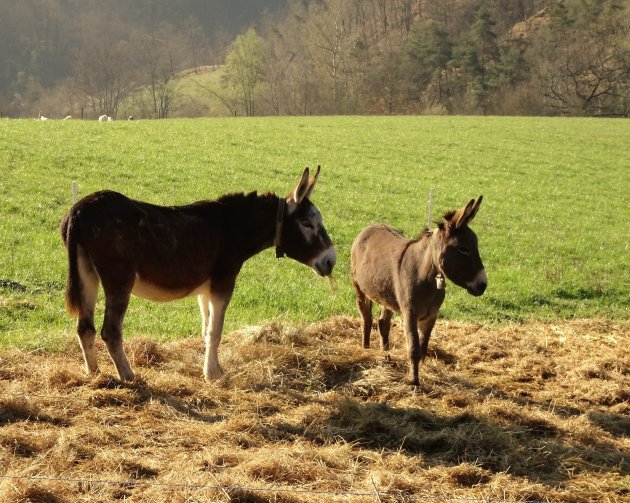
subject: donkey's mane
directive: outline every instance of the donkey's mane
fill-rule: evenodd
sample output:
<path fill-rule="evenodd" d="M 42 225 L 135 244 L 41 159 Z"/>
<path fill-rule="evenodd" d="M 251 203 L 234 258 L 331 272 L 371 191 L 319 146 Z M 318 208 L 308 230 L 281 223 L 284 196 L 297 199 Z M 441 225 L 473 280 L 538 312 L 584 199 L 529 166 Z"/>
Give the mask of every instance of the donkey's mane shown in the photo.
<path fill-rule="evenodd" d="M 218 198 L 216 202 L 222 203 L 228 205 L 235 204 L 239 204 L 243 202 L 251 203 L 253 201 L 260 199 L 265 199 L 276 198 L 276 196 L 270 192 L 266 193 L 267 194 L 258 195 L 257 191 L 253 191 L 247 194 L 240 192 L 242 193 L 232 193 L 224 195 Z"/>
<path fill-rule="evenodd" d="M 216 199 L 212 200 L 202 200 L 183 206 L 176 207 L 182 209 L 186 208 L 197 212 L 199 208 L 206 209 L 221 207 L 230 208 L 234 211 L 249 211 L 256 208 L 260 208 L 260 205 L 273 199 L 277 199 L 277 196 L 270 192 L 260 195 L 255 191 L 247 193 L 230 193 L 223 195 Z"/>
<path fill-rule="evenodd" d="M 435 221 L 436 226 L 441 230 L 444 230 L 447 222 L 451 220 L 454 215 L 456 214 L 457 210 L 450 210 L 445 212 L 440 221 Z M 430 237 L 433 231 L 429 227 L 425 226 L 420 233 L 416 240 L 420 240 L 425 237 Z"/>
<path fill-rule="evenodd" d="M 430 237 L 432 233 L 431 229 L 429 229 L 426 225 L 421 231 L 416 240 L 420 240 L 425 237 Z"/>
<path fill-rule="evenodd" d="M 457 212 L 457 210 L 450 210 L 446 212 L 445 212 L 440 222 L 436 222 L 437 225 L 440 230 L 444 230 L 447 222 L 449 222 Z"/>

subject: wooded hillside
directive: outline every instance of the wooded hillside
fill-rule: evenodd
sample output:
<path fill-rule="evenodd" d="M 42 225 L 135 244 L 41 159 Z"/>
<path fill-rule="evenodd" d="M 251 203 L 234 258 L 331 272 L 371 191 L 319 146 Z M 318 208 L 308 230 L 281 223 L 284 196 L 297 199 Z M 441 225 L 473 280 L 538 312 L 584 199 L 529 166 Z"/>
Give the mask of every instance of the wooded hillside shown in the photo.
<path fill-rule="evenodd" d="M 229 2 L 190 0 L 79 1 L 75 0 L 0 0 L 0 109 L 4 116 L 37 116 L 39 112 L 57 117 L 84 111 L 86 116 L 105 114 L 116 117 L 124 112 L 152 118 L 217 114 L 265 115 L 302 114 L 391 114 L 424 113 L 630 116 L 630 0 L 339 0 L 242 0 Z M 179 85 L 183 70 L 194 73 L 221 66 L 220 79 L 205 90 L 224 105 L 220 112 L 210 110 L 198 96 L 192 97 Z"/>

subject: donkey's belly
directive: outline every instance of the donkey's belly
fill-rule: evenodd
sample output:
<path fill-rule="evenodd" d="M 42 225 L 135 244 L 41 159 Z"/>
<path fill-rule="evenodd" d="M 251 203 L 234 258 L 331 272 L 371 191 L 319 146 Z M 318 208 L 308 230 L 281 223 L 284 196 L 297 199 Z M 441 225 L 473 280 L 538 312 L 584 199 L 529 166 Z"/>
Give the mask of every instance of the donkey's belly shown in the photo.
<path fill-rule="evenodd" d="M 355 276 L 355 280 L 365 295 L 374 302 L 391 310 L 396 312 L 400 312 L 399 302 L 396 293 L 393 274 L 389 274 L 387 266 L 381 267 L 369 267 L 365 269 L 370 272 L 367 274 L 359 274 Z M 369 265 L 373 266 L 377 261 Z"/>
<path fill-rule="evenodd" d="M 392 311 L 397 312 L 401 311 L 399 304 L 393 291 L 386 291 L 376 289 L 370 290 L 364 292 L 372 301 Z"/>
<path fill-rule="evenodd" d="M 135 282 L 131 292 L 135 296 L 152 301 L 165 302 L 180 299 L 189 296 L 207 293 L 209 289 L 209 280 L 193 288 L 167 288 L 144 280 L 137 275 Z"/>

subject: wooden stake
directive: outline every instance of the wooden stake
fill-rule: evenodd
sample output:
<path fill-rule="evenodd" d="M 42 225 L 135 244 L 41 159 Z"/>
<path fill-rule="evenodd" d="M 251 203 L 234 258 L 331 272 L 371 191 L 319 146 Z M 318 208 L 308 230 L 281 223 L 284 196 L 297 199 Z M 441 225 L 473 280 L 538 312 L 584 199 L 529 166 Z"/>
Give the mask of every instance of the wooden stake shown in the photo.
<path fill-rule="evenodd" d="M 432 215 L 433 211 L 434 191 L 434 190 L 433 186 L 430 190 L 429 198 L 428 219 L 428 223 L 427 227 L 430 229 L 432 227 L 433 219 Z"/>

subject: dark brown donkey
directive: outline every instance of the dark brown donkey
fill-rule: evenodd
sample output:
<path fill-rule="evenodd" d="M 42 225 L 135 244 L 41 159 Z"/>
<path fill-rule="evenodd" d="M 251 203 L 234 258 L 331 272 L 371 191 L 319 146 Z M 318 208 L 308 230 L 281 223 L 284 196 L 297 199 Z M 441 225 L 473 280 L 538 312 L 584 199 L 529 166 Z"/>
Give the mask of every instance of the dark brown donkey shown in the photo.
<path fill-rule="evenodd" d="M 121 379 L 132 380 L 134 375 L 124 352 L 122 342 L 123 321 L 131 294 L 155 301 L 169 301 L 197 294 L 202 317 L 206 348 L 204 374 L 206 380 L 216 379 L 223 373 L 218 360 L 218 348 L 221 338 L 225 312 L 235 287 L 236 278 L 244 262 L 264 249 L 275 245 L 278 258 L 285 255 L 309 266 L 322 276 L 331 275 L 336 260 L 335 249 L 323 225 L 321 214 L 309 199 L 319 175 L 319 166 L 317 172 L 310 180 L 308 167 L 293 191 L 285 198 L 271 194 L 261 195 L 255 193 L 226 195 L 215 201 L 201 201 L 185 206 L 164 207 L 130 199 L 119 193 L 108 191 L 93 193 L 76 203 L 62 221 L 61 233 L 68 252 L 69 268 L 65 302 L 70 313 L 78 317 L 77 331 L 88 372 L 96 372 L 98 368 L 94 347 L 95 339 L 94 312 L 99 284 L 102 283 L 105 295 L 105 313 L 101 334 Z"/>
<path fill-rule="evenodd" d="M 363 320 L 363 347 L 369 348 L 372 325 L 372 301 L 382 305 L 378 323 L 383 349 L 389 349 L 389 333 L 393 312 L 401 312 L 410 363 L 410 377 L 412 384 L 419 385 L 418 374 L 419 363 L 425 357 L 430 336 L 440 307 L 445 297 L 444 276 L 476 296 L 483 294 L 487 285 L 486 273 L 478 251 L 477 236 L 468 226 L 476 214 L 482 199 L 482 195 L 476 200 L 471 200 L 466 207 L 446 214 L 436 229 L 432 231 L 425 229 L 417 240 L 408 240 L 397 230 L 382 224 L 371 224 L 356 237 L 351 250 L 351 269 L 352 279 L 357 295 L 357 304 Z"/>

